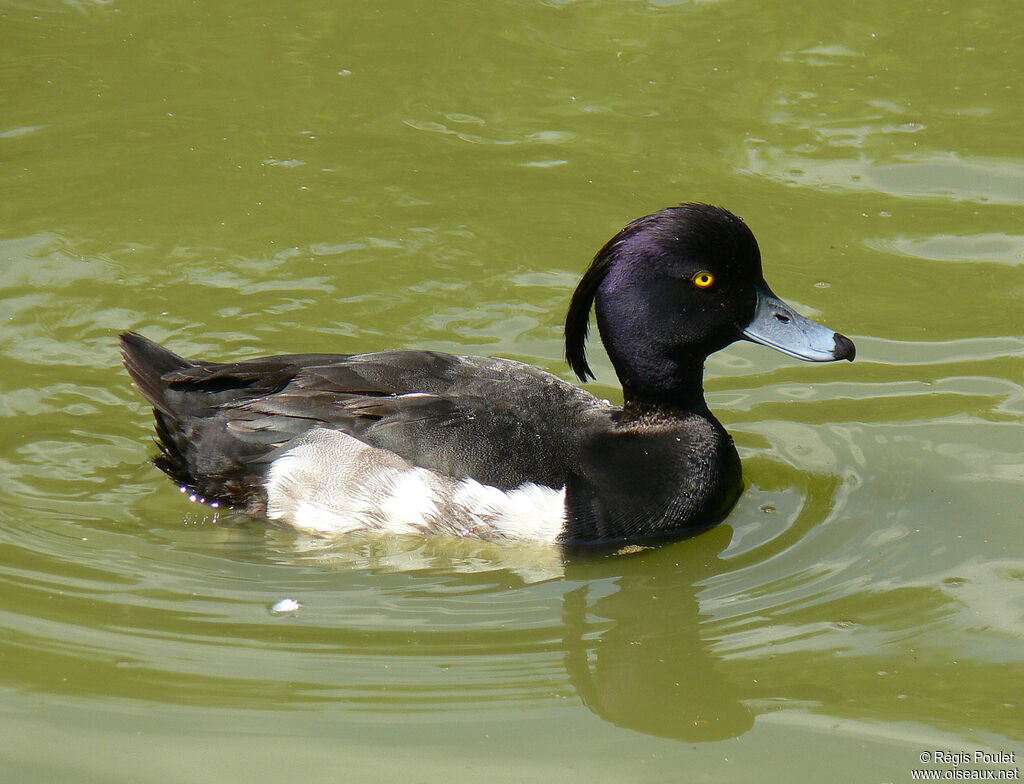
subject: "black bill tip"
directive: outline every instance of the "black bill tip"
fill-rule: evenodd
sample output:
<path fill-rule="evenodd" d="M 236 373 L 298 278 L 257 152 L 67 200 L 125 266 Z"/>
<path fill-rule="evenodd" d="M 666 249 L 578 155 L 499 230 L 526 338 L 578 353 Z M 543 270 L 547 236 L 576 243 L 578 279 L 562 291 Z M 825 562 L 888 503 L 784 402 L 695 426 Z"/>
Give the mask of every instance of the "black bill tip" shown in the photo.
<path fill-rule="evenodd" d="M 856 354 L 856 348 L 853 342 L 845 336 L 839 333 L 835 333 L 834 338 L 835 344 L 834 355 L 836 360 L 845 359 L 852 362 L 855 358 Z"/>

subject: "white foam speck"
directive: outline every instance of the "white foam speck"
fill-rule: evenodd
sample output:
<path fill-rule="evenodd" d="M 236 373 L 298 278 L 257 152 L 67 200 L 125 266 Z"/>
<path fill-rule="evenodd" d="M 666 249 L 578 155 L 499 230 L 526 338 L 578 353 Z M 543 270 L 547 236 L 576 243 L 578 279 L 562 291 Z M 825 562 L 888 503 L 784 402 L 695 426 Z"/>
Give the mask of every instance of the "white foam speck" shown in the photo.
<path fill-rule="evenodd" d="M 291 598 L 285 598 L 276 602 L 271 608 L 271 612 L 278 614 L 289 613 L 297 611 L 302 606 L 298 601 Z"/>

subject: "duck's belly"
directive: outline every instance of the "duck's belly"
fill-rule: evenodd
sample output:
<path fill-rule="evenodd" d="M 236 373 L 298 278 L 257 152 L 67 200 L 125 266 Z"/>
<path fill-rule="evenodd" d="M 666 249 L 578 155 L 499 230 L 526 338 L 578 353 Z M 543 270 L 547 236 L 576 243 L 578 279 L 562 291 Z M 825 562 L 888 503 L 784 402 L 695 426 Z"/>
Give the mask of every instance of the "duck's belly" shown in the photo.
<path fill-rule="evenodd" d="M 508 492 L 470 479 L 457 480 L 422 467 L 414 466 L 396 454 L 370 446 L 339 431 L 316 429 L 272 463 L 266 479 L 267 517 L 305 531 L 324 534 L 338 534 L 361 530 L 377 530 L 395 533 L 435 533 L 486 538 L 506 538 L 554 542 L 566 526 L 565 491 L 527 482 Z"/>

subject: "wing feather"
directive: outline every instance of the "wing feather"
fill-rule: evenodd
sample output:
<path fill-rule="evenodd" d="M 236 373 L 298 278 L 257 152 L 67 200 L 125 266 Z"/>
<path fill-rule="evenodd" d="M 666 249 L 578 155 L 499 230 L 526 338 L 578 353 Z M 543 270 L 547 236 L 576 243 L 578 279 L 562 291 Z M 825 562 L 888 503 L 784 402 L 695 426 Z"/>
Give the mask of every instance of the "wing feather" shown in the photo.
<path fill-rule="evenodd" d="M 140 390 L 155 408 L 161 451 L 157 464 L 178 481 L 204 495 L 259 510 L 263 478 L 271 461 L 312 428 L 327 428 L 342 431 L 370 445 L 390 451 L 413 464 L 457 478 L 468 478 L 506 490 L 529 481 L 560 489 L 575 470 L 578 453 L 573 440 L 581 417 L 604 405 L 587 392 L 534 367 L 506 359 L 466 357 L 432 351 L 392 351 L 358 355 L 307 354 L 274 356 L 231 363 L 214 363 L 183 359 L 141 336 L 130 334 L 121 339 L 127 365 Z"/>

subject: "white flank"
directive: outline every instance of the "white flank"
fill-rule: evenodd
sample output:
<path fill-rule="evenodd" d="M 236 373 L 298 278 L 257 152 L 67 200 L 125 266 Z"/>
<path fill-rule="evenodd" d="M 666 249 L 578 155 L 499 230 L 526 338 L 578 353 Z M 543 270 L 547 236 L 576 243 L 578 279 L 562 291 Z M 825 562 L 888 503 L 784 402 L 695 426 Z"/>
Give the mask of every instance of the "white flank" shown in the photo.
<path fill-rule="evenodd" d="M 532 483 L 526 483 L 507 492 L 495 487 L 483 484 L 471 479 L 465 479 L 457 482 L 452 499 L 453 504 L 473 524 L 459 531 L 459 535 L 524 539 L 531 540 L 553 541 L 562 530 L 566 520 L 564 488 L 558 490 Z"/>
<path fill-rule="evenodd" d="M 491 539 L 513 539 L 554 542 L 565 524 L 565 492 L 528 482 L 508 492 L 468 479 L 456 480 L 421 467 L 415 467 L 393 453 L 367 445 L 339 431 L 320 429 L 309 432 L 298 444 L 272 463 L 266 481 L 268 517 L 311 533 L 338 534 L 360 530 L 380 530 L 396 533 L 442 533 Z"/>

